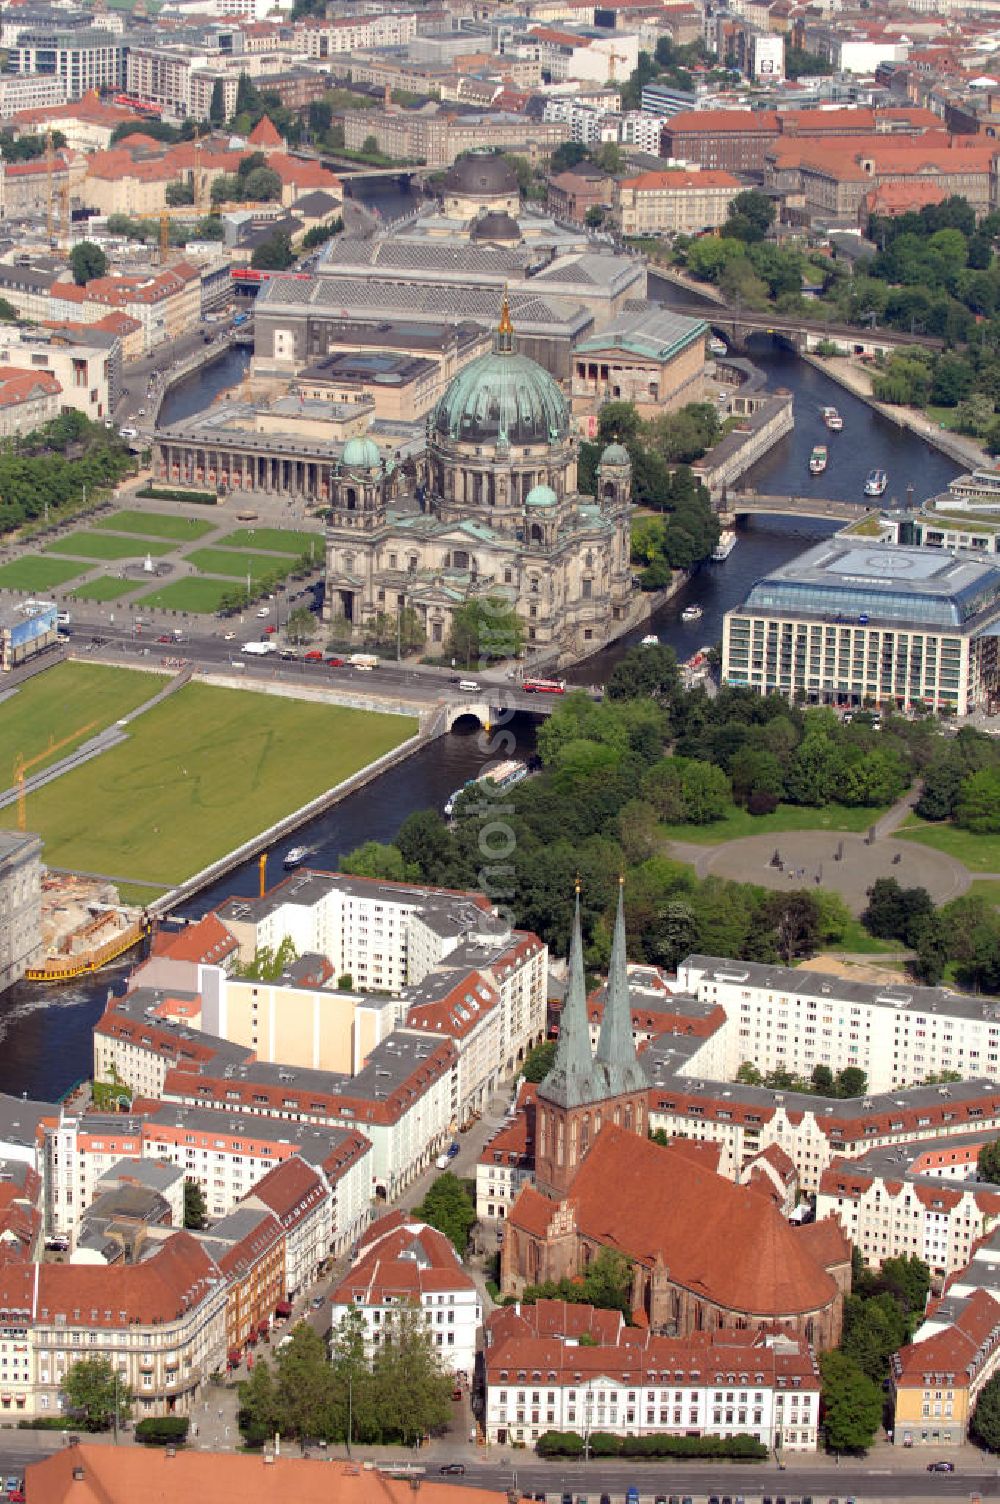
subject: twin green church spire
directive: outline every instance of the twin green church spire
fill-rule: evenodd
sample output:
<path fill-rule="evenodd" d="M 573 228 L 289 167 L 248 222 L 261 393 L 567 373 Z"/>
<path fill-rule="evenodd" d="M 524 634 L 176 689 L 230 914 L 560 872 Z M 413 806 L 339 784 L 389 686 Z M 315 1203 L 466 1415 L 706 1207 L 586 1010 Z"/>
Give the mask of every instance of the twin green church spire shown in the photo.
<path fill-rule="evenodd" d="M 579 887 L 577 887 L 570 949 L 568 978 L 555 1060 L 552 1069 L 538 1088 L 538 1098 L 565 1108 L 582 1106 L 644 1089 L 649 1084 L 636 1056 L 632 1031 L 627 969 L 623 890 L 620 886 L 602 1025 L 596 1051 L 591 1055 L 581 928 Z"/>

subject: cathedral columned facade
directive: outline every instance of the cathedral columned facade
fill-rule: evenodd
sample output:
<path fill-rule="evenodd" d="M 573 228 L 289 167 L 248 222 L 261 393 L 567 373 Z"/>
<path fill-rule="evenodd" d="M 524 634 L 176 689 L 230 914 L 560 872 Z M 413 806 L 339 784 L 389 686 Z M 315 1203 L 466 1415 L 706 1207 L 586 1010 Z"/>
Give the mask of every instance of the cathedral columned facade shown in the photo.
<path fill-rule="evenodd" d="M 426 452 L 412 475 L 385 461 L 371 439 L 349 440 L 333 477 L 327 533 L 326 619 L 353 640 L 363 641 L 376 618 L 412 608 L 424 628 L 428 651 L 444 650 L 452 612 L 469 601 L 491 597 L 510 603 L 521 620 L 526 655 L 569 660 L 596 650 L 630 625 L 633 593 L 630 553 L 631 468 L 627 450 L 614 443 L 604 450 L 597 471 L 597 496 L 581 495 L 577 489 L 577 447 L 567 402 L 558 384 L 539 364 L 519 353 L 505 301 L 491 352 L 471 362 L 455 377 L 428 418 Z"/>

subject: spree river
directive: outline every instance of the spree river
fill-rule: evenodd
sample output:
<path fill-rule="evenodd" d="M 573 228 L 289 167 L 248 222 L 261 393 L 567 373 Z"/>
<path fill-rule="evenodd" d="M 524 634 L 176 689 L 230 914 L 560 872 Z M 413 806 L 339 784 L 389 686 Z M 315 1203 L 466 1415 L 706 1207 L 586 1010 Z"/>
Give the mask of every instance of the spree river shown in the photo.
<path fill-rule="evenodd" d="M 744 480 L 762 493 L 803 495 L 809 493 L 808 456 L 814 442 L 828 442 L 832 462 L 813 487 L 829 498 L 859 499 L 866 472 L 877 465 L 890 473 L 889 494 L 903 499 L 910 483 L 918 500 L 943 488 L 959 468 L 910 432 L 887 421 L 795 355 L 764 343 L 752 353 L 773 386 L 785 386 L 794 394 L 795 428 Z M 108 988 L 127 974 L 123 967 L 62 989 L 22 983 L 0 997 L 0 1090 L 53 1100 L 91 1072 L 91 1030 L 102 1009 Z M 704 565 L 681 594 L 666 606 L 651 623 L 567 675 L 574 683 L 602 683 L 620 654 L 649 630 L 676 649 L 680 659 L 720 639 L 724 611 L 740 602 L 756 579 L 834 529 L 837 524 L 785 516 L 751 519 L 740 532 L 738 545 L 726 563 Z M 495 752 L 478 733 L 450 734 L 387 773 L 296 834 L 293 844 L 307 844 L 314 865 L 334 869 L 340 857 L 366 839 L 391 840 L 404 819 L 416 809 L 437 808 Z M 162 420 L 166 422 L 198 410 L 242 376 L 246 352 L 232 351 L 169 396 Z M 258 867 L 251 861 L 187 906 L 186 912 L 199 915 L 229 893 L 255 893 Z M 828 436 L 819 415 L 824 404 L 836 405 L 846 419 L 843 433 Z M 534 725 L 520 716 L 514 726 L 520 755 L 529 755 L 534 745 Z M 689 625 L 678 620 L 684 605 L 696 602 L 703 608 L 703 619 Z M 281 859 L 291 840 L 276 847 L 268 877 L 273 882 L 281 875 Z"/>

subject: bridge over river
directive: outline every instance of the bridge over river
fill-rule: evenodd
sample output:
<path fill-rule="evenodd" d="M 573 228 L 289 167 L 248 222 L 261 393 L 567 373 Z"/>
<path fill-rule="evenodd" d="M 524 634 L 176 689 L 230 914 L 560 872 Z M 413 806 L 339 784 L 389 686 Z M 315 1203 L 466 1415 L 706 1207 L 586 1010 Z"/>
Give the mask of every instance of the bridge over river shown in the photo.
<path fill-rule="evenodd" d="M 764 494 L 750 490 L 743 492 L 730 490 L 720 503 L 719 510 L 720 519 L 728 523 L 741 516 L 768 515 L 798 516 L 804 519 L 817 519 L 850 522 L 860 521 L 868 516 L 876 517 L 881 509 L 870 505 L 867 501 L 849 501 L 829 499 L 812 495 L 784 495 Z"/>

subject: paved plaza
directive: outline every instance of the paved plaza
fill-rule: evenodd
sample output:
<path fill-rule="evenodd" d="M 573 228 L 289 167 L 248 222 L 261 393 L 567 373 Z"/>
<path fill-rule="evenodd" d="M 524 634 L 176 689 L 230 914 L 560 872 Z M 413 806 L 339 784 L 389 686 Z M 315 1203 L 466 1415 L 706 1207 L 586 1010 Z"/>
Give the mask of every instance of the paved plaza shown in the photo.
<path fill-rule="evenodd" d="M 924 886 L 938 905 L 958 896 L 969 886 L 970 874 L 960 861 L 936 850 L 904 840 L 877 837 L 870 846 L 863 835 L 825 831 L 803 831 L 755 835 L 713 847 L 673 846 L 673 854 L 693 863 L 699 877 L 712 875 L 780 890 L 824 888 L 839 893 L 855 916 L 865 908 L 868 890 L 879 877 L 894 877 L 903 887 Z"/>

